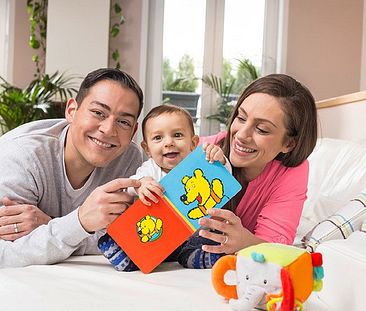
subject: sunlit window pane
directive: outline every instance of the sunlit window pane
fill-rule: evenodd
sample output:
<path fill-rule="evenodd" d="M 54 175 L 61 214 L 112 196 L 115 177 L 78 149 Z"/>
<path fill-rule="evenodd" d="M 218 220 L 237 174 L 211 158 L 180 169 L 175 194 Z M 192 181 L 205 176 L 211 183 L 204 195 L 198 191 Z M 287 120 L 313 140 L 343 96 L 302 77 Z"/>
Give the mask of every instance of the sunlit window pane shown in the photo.
<path fill-rule="evenodd" d="M 165 0 L 164 13 L 163 59 L 163 99 L 168 102 L 184 107 L 190 112 L 195 121 L 200 116 L 197 108 L 201 90 L 200 86 L 201 84 L 199 79 L 202 75 L 204 40 L 205 16 L 205 0 Z"/>
<path fill-rule="evenodd" d="M 225 0 L 225 7 L 224 34 L 223 58 L 224 56 L 224 78 L 229 79 L 235 78 L 237 80 L 234 86 L 233 93 L 238 94 L 254 77 L 245 70 L 251 65 L 255 66 L 259 75 L 262 61 L 263 31 L 264 23 L 265 0 Z M 240 65 L 240 61 L 245 64 Z"/>
<path fill-rule="evenodd" d="M 198 128 L 203 121 L 207 123 L 206 116 L 200 116 L 201 98 L 201 83 L 205 35 L 211 40 L 213 34 L 211 29 L 207 29 L 205 34 L 206 14 L 206 0 L 165 0 L 164 5 L 163 66 L 163 100 L 181 106 L 189 110 Z M 224 16 L 223 69 L 221 78 L 207 72 L 204 78 L 208 77 L 211 81 L 204 79 L 204 83 L 213 89 L 218 97 L 216 102 L 205 102 L 201 105 L 218 105 L 215 116 L 210 115 L 210 120 L 216 120 L 221 124 L 225 124 L 232 108 L 232 104 L 236 97 L 243 89 L 247 85 L 260 74 L 262 59 L 263 33 L 264 23 L 265 0 L 225 0 L 225 14 L 216 14 L 209 10 L 208 22 L 214 20 L 218 25 L 222 24 L 221 18 Z M 224 85 L 232 85 L 232 89 L 224 88 L 225 94 L 220 89 L 215 89 L 216 83 L 210 83 L 222 78 Z M 211 57 L 219 55 L 219 51 L 212 51 Z M 182 98 L 194 96 L 196 92 L 196 99 Z"/>

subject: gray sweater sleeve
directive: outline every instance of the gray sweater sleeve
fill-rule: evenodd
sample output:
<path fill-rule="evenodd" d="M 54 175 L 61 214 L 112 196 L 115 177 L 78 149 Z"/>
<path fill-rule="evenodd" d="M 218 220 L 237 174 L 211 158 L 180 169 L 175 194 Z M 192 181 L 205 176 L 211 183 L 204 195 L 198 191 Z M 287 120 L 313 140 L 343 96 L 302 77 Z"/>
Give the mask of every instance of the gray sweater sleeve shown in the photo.
<path fill-rule="evenodd" d="M 88 246 L 87 239 L 94 240 L 92 235 L 88 234 L 82 227 L 78 219 L 78 210 L 76 210 L 65 216 L 51 220 L 47 225 L 43 225 L 37 228 L 27 235 L 13 242 L 0 240 L 0 267 L 19 267 L 34 264 L 52 264 L 64 260 L 74 253 L 80 254 L 84 254 Z M 95 242 L 91 244 L 96 246 Z"/>

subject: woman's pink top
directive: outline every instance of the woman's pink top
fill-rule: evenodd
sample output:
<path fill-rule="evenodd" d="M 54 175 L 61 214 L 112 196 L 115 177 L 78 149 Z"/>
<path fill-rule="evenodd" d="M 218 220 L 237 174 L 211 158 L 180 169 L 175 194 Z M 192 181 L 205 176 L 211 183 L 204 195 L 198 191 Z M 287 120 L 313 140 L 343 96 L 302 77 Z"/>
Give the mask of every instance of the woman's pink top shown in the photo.
<path fill-rule="evenodd" d="M 266 241 L 287 244 L 293 243 L 306 197 L 309 171 L 309 164 L 307 160 L 296 167 L 285 167 L 279 160 L 274 160 L 269 162 L 261 174 L 256 178 L 249 182 L 245 193 L 240 202 L 236 208 L 235 213 L 240 218 L 243 225 L 246 228 L 258 237 Z M 225 131 L 213 136 L 200 138 L 200 143 L 207 142 L 213 144 L 218 144 L 226 135 Z"/>

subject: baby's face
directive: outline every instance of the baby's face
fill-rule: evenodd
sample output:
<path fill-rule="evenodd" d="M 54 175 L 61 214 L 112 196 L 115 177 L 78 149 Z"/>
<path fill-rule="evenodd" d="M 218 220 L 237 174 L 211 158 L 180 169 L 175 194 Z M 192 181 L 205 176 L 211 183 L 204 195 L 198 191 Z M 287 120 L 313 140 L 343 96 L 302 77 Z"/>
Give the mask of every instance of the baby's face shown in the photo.
<path fill-rule="evenodd" d="M 186 157 L 198 144 L 198 137 L 192 133 L 188 120 L 182 115 L 178 113 L 166 113 L 150 119 L 146 122 L 145 131 L 145 136 L 146 140 L 142 145 L 145 151 L 157 164 L 163 171 L 168 172 Z"/>

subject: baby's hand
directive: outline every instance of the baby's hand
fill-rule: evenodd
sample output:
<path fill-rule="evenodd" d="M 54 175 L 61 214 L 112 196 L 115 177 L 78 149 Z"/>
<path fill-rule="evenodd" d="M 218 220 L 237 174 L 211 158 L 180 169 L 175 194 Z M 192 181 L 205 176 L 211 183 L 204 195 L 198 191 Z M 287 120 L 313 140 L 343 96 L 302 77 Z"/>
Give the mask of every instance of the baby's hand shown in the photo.
<path fill-rule="evenodd" d="M 146 205 L 150 206 L 151 204 L 147 199 L 147 198 L 157 204 L 158 200 L 157 196 L 163 197 L 164 188 L 154 179 L 151 177 L 144 177 L 140 179 L 141 185 L 140 187 L 136 189 L 136 191 L 138 195 L 140 200 Z"/>
<path fill-rule="evenodd" d="M 205 143 L 203 145 L 203 149 L 206 153 L 206 160 L 210 161 L 209 162 L 209 163 L 213 163 L 215 161 L 220 161 L 224 166 L 226 163 L 226 159 L 224 155 L 223 150 L 218 146 L 213 144 Z"/>

